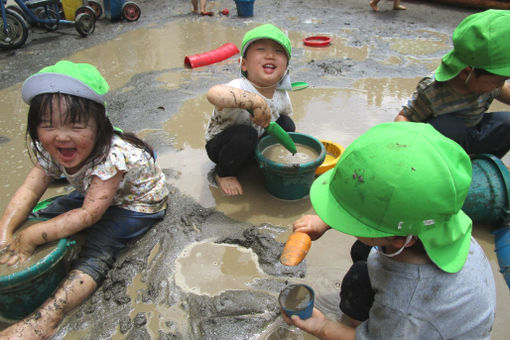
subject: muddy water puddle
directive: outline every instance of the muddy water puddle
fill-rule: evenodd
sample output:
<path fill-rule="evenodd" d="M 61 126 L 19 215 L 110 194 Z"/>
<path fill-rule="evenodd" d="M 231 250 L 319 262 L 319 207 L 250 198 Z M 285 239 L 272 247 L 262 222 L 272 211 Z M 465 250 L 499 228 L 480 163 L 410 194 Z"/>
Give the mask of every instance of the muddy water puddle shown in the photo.
<path fill-rule="evenodd" d="M 297 143 L 295 144 L 297 152 L 293 154 L 283 146 L 280 144 L 274 144 L 269 146 L 262 151 L 262 156 L 267 159 L 278 163 L 285 164 L 303 164 L 317 159 L 319 154 L 312 147 Z"/>
<path fill-rule="evenodd" d="M 256 278 L 261 278 L 267 276 L 260 268 L 258 264 L 258 258 L 252 250 L 238 246 L 227 244 L 218 244 L 207 242 L 201 242 L 196 244 L 192 244 L 185 248 L 176 261 L 176 271 L 175 280 L 177 285 L 182 289 L 193 294 L 215 296 L 226 290 L 232 290 L 249 289 L 249 284 L 253 282 Z"/>
<path fill-rule="evenodd" d="M 204 131 L 212 109 L 204 95 L 196 96 L 190 93 L 191 99 L 183 103 L 177 112 L 161 128 L 172 136 L 173 151 L 159 154 L 158 161 L 162 167 L 175 170 L 176 175 L 169 178 L 170 183 L 205 207 L 213 207 L 235 220 L 255 224 L 268 223 L 287 227 L 290 234 L 292 222 L 301 216 L 314 212 L 307 197 L 294 201 L 285 201 L 272 197 L 265 189 L 261 173 L 254 161 L 239 177 L 245 193 L 242 197 L 225 197 L 215 186 L 210 175 L 213 165 L 208 159 L 204 149 Z M 250 23 L 241 29 L 201 21 L 199 26 L 195 21 L 179 21 L 156 27 L 142 28 L 119 36 L 115 39 L 71 55 L 67 59 L 77 62 L 91 62 L 96 65 L 108 81 L 112 90 L 121 93 L 138 91 L 133 85 L 125 85 L 136 75 L 148 72 L 159 72 L 153 86 L 171 91 L 178 89 L 194 80 L 197 74 L 208 73 L 208 68 L 186 69 L 183 65 L 184 56 L 211 50 L 229 41 L 239 45 L 245 30 L 255 27 L 257 23 Z M 294 118 L 298 131 L 321 139 L 333 141 L 345 147 L 366 130 L 376 124 L 392 120 L 405 100 L 410 97 L 419 78 L 373 78 L 354 81 L 352 88 L 316 88 L 312 79 L 292 79 L 310 82 L 311 88 L 290 94 L 294 110 Z M 187 254 L 178 260 L 185 264 L 180 271 L 182 286 L 207 294 L 216 294 L 220 289 L 236 286 L 240 289 L 249 289 L 249 281 L 261 275 L 252 254 L 231 246 L 204 243 L 191 245 Z M 2 160 L 0 180 L 3 189 L 0 195 L 0 207 L 2 211 L 32 165 L 25 151 L 24 135 L 27 106 L 21 100 L 19 83 L 0 92 L 0 156 Z M 295 281 L 309 284 L 316 291 L 316 306 L 332 318 L 339 316 L 338 295 L 341 279 L 350 266 L 349 249 L 355 238 L 330 230 L 324 237 L 314 242 L 307 257 L 307 276 Z M 139 292 L 147 288 L 142 275 L 138 274 L 130 285 L 128 294 L 131 298 L 131 320 L 141 313 L 145 313 L 151 338 L 157 338 L 158 328 L 169 332 L 176 327 L 182 330 L 187 323 L 187 314 L 177 307 L 162 306 L 142 302 Z M 508 290 L 499 270 L 493 247 L 493 238 L 488 229 L 477 228 L 474 233 L 489 257 L 496 280 L 498 299 L 497 316 L 493 334 L 494 339 L 503 338 L 510 313 Z M 443 48 L 444 37 L 438 35 L 428 49 L 421 46 L 422 41 L 387 41 L 396 52 L 409 55 L 402 57 L 389 57 L 380 63 L 423 63 L 432 71 L 438 60 L 427 59 L 427 54 Z M 333 35 L 333 44 L 325 49 L 303 47 L 294 50 L 307 60 L 347 58 L 362 62 L 369 56 L 368 46 L 352 47 L 341 37 Z M 311 339 L 299 331 L 286 327 L 280 319 L 267 330 L 261 330 L 260 339 Z M 222 275 L 224 286 L 214 288 L 199 280 L 196 274 L 185 270 L 192 265 L 200 265 L 217 275 Z M 302 47 L 304 33 L 288 31 L 293 47 Z M 200 262 L 199 252 L 215 256 L 217 263 Z M 65 185 L 54 185 L 45 197 L 65 192 Z M 157 132 L 140 126 L 138 131 L 142 136 Z M 220 63 L 227 65 L 237 65 L 237 56 Z M 148 267 L 160 250 L 155 247 L 149 258 Z M 286 240 L 288 232 L 278 236 L 281 243 Z M 122 339 L 123 335 L 119 331 L 113 335 L 113 339 Z M 81 338 L 78 331 L 68 336 Z M 173 320 L 174 324 L 168 324 L 166 320 Z"/>

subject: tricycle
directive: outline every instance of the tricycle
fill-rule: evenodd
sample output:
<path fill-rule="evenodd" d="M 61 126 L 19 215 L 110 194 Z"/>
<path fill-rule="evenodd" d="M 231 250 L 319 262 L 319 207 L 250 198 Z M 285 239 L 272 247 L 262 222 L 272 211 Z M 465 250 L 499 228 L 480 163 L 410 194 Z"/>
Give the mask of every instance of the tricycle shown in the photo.
<path fill-rule="evenodd" d="M 85 37 L 92 33 L 95 29 L 95 14 L 84 12 L 78 14 L 73 21 L 61 18 L 60 7 L 60 0 L 34 0 L 28 1 L 18 0 L 14 0 L 17 6 L 6 6 L 7 0 L 0 0 L 0 12 L 2 21 L 0 23 L 0 48 L 9 49 L 18 48 L 24 44 L 28 36 L 28 25 L 27 20 L 31 24 L 37 25 L 49 31 L 56 31 L 61 24 L 66 25 L 73 25 L 81 36 Z"/>

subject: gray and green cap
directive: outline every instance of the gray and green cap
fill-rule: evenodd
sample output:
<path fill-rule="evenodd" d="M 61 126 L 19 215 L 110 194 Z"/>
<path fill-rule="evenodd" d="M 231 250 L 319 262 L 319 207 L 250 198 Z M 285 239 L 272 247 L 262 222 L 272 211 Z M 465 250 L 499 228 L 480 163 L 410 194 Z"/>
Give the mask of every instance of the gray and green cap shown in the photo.
<path fill-rule="evenodd" d="M 49 93 L 60 93 L 72 95 L 85 98 L 101 104 L 105 106 L 105 96 L 109 89 L 108 83 L 106 81 L 95 67 L 86 63 L 74 63 L 70 61 L 62 60 L 51 66 L 46 67 L 29 77 L 24 83 L 22 87 L 22 98 L 28 105 L 34 97 L 40 94 Z"/>
<path fill-rule="evenodd" d="M 288 61 L 290 61 L 291 55 L 291 43 L 288 37 L 279 29 L 275 26 L 271 24 L 264 24 L 253 29 L 247 32 L 244 37 L 242 42 L 241 51 L 241 55 L 244 57 L 247 49 L 249 45 L 255 41 L 262 39 L 270 39 L 278 43 L 284 48 L 287 55 Z"/>

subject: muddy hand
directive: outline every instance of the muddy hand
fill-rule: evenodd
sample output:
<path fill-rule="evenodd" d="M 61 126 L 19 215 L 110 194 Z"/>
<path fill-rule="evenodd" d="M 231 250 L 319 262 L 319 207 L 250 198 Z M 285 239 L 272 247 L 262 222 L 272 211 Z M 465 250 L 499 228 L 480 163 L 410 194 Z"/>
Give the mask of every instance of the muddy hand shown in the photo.
<path fill-rule="evenodd" d="M 321 237 L 330 227 L 320 219 L 320 217 L 316 215 L 305 215 L 300 218 L 294 222 L 293 227 L 293 232 L 302 232 L 308 234 L 313 241 Z"/>
<path fill-rule="evenodd" d="M 261 100 L 260 105 L 256 105 L 251 109 L 247 111 L 249 111 L 251 115 L 250 119 L 256 124 L 264 128 L 266 128 L 269 124 L 271 120 L 271 111 L 265 100 Z"/>
<path fill-rule="evenodd" d="M 35 251 L 36 245 L 32 244 L 22 232 L 20 232 L 15 239 L 7 248 L 6 253 L 0 257 L 0 263 L 3 264 L 7 263 L 7 265 L 11 266 L 17 263 L 22 263 L 26 261 L 33 253 Z"/>
<path fill-rule="evenodd" d="M 281 314 L 284 321 L 289 325 L 293 325 L 301 329 L 310 334 L 315 335 L 319 334 L 327 321 L 326 317 L 318 309 L 314 307 L 311 317 L 305 320 L 300 319 L 296 314 L 291 317 L 287 316 L 283 310 L 281 310 Z"/>
<path fill-rule="evenodd" d="M 9 246 L 12 242 L 12 237 L 10 236 L 0 236 L 0 257 L 5 253 L 6 253 Z"/>

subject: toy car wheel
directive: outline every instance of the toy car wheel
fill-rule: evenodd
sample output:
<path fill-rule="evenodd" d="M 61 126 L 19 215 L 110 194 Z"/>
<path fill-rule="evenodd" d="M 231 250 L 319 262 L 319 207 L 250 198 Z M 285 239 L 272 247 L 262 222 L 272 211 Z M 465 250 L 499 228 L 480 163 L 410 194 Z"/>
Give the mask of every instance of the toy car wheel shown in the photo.
<path fill-rule="evenodd" d="M 139 7 L 136 3 L 132 2 L 126 2 L 122 7 L 122 14 L 124 18 L 128 21 L 132 22 L 133 21 L 137 21 L 141 15 L 141 11 Z"/>
<path fill-rule="evenodd" d="M 101 17 L 103 13 L 103 9 L 100 3 L 96 1 L 92 0 L 88 0 L 88 6 L 92 8 L 94 10 L 95 14 L 96 20 L 100 18 Z"/>
<path fill-rule="evenodd" d="M 28 36 L 28 25 L 26 21 L 17 12 L 7 9 L 6 8 L 5 14 L 6 18 L 7 30 L 5 30 L 2 24 L 0 28 L 0 48 L 11 49 L 17 48 L 24 44 Z"/>
<path fill-rule="evenodd" d="M 56 11 L 55 11 L 51 9 L 45 9 L 47 10 L 43 10 L 39 12 L 39 18 L 44 19 L 51 20 L 52 23 L 46 23 L 42 24 L 42 28 L 43 27 L 48 31 L 54 31 L 58 29 L 59 25 L 59 20 L 60 18 Z"/>
<path fill-rule="evenodd" d="M 86 13 L 96 18 L 96 13 L 92 7 L 88 6 L 80 6 L 82 7 L 78 7 L 75 12 L 75 17 L 82 13 Z"/>
<path fill-rule="evenodd" d="M 75 18 L 75 27 L 78 33 L 83 37 L 85 37 L 93 33 L 95 29 L 95 16 L 88 13 L 79 13 Z"/>

